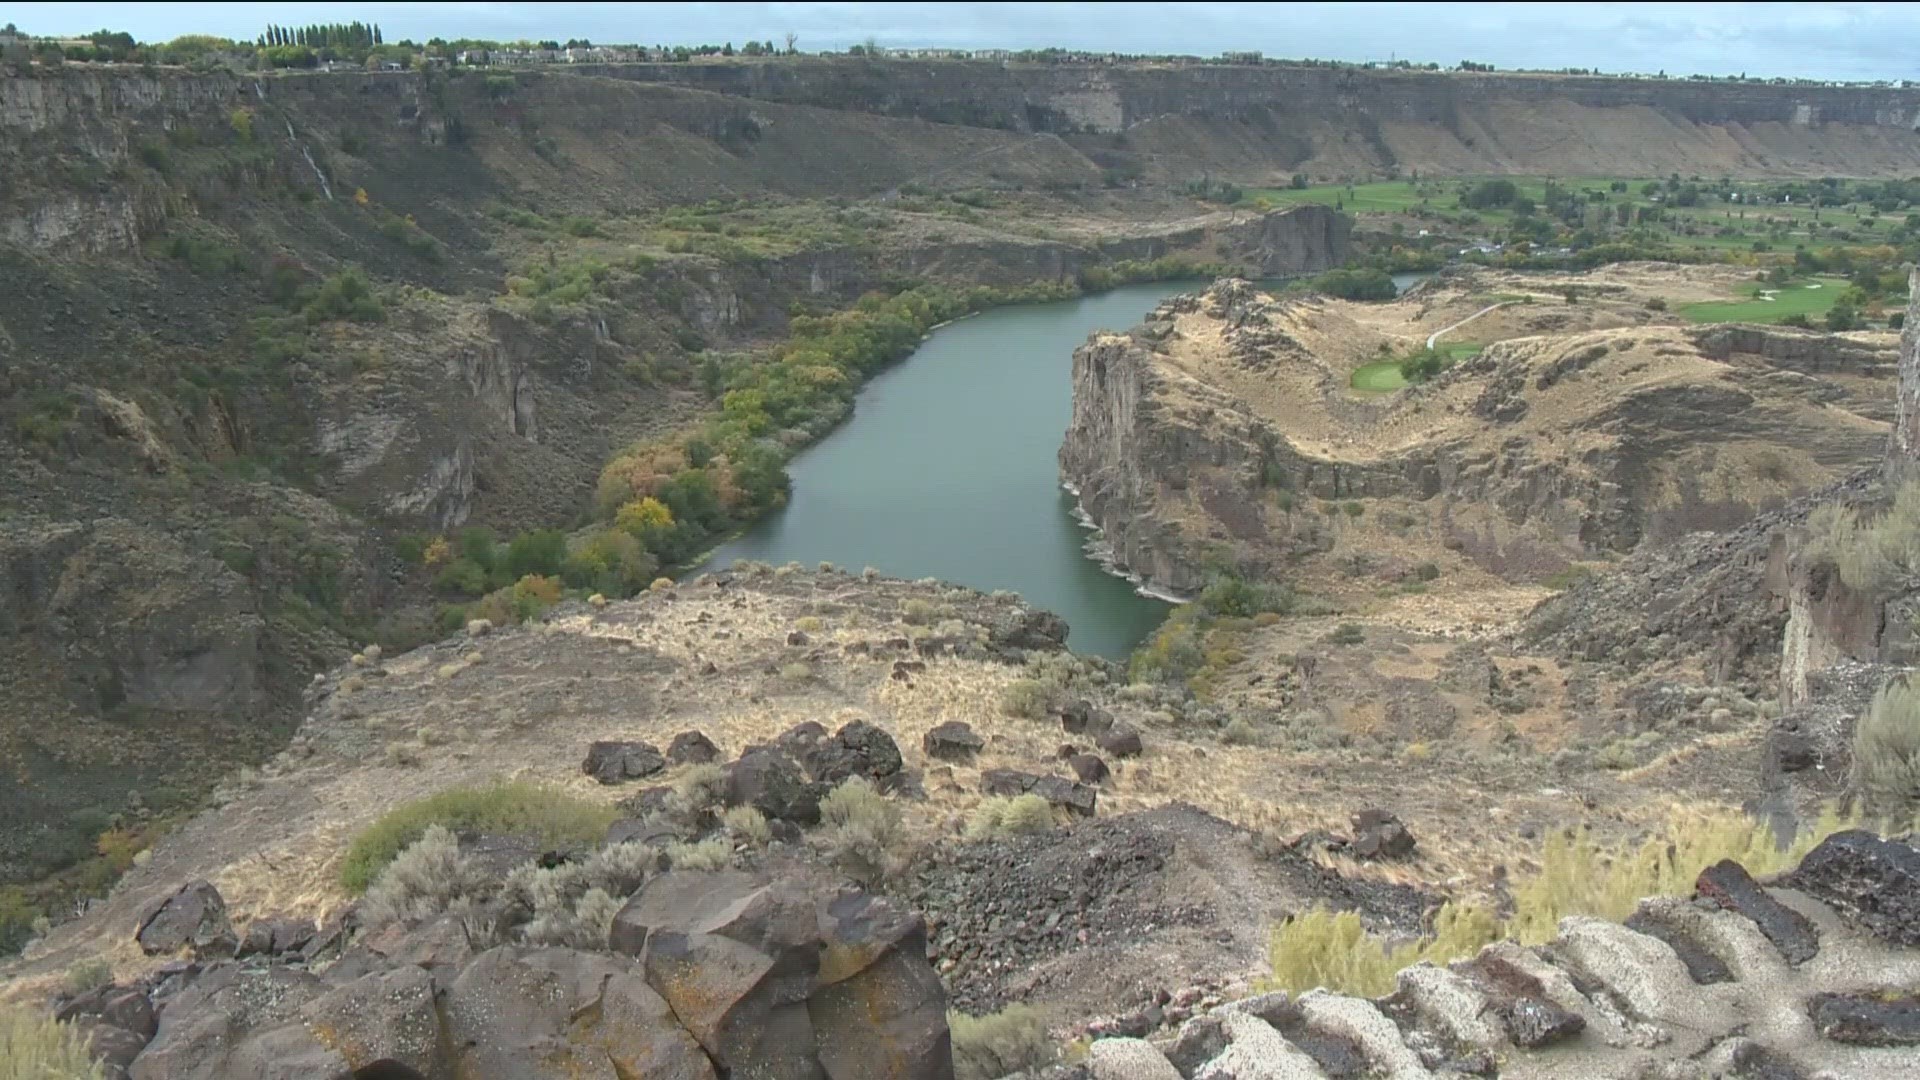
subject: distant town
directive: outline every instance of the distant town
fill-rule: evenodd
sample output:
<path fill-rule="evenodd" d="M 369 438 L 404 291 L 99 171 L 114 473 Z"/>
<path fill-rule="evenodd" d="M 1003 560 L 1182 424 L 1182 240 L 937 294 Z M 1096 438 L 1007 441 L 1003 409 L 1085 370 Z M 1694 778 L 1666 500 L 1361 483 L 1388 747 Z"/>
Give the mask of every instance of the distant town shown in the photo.
<path fill-rule="evenodd" d="M 0 29 L 0 64 L 23 71 L 27 66 L 52 67 L 70 63 L 143 64 L 249 71 L 285 69 L 399 71 L 451 67 L 527 67 L 535 65 L 765 61 L 805 56 L 944 62 L 984 62 L 1030 64 L 1197 66 L 1302 66 L 1347 69 L 1477 73 L 1494 73 L 1495 65 L 1465 59 L 1452 65 L 1397 59 L 1350 61 L 1266 57 L 1261 51 L 1237 50 L 1206 57 L 1182 54 L 1128 54 L 1054 48 L 1022 50 L 884 46 L 873 40 L 838 50 L 801 50 L 796 34 L 786 34 L 783 41 L 749 40 L 742 44 L 656 45 L 598 43 L 583 39 L 504 42 L 470 39 L 387 42 L 377 24 L 355 22 L 294 27 L 270 26 L 252 42 L 205 35 L 185 35 L 163 43 L 140 42 L 124 31 L 101 30 L 79 37 L 34 36 L 10 23 Z M 1519 74 L 1795 85 L 1905 88 L 1910 80 L 1848 81 L 1636 72 L 1604 72 L 1594 69 L 1514 69 Z"/>

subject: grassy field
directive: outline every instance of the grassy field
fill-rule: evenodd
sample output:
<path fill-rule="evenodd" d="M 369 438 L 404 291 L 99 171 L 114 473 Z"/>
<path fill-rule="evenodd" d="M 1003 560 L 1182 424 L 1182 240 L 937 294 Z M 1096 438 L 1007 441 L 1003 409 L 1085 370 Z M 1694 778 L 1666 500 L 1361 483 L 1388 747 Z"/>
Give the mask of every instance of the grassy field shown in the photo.
<path fill-rule="evenodd" d="M 1680 307 L 1679 314 L 1695 323 L 1747 322 L 1754 323 L 1777 323 L 1790 315 L 1803 315 L 1816 322 L 1823 318 L 1849 284 L 1842 278 L 1822 277 L 1801 281 L 1793 281 L 1781 286 L 1754 286 L 1754 294 L 1749 299 L 1698 303 Z"/>
<path fill-rule="evenodd" d="M 1365 392 L 1385 392 L 1399 389 L 1407 385 L 1401 373 L 1400 361 L 1396 359 L 1369 363 L 1355 369 L 1351 376 L 1351 388 Z"/>
<path fill-rule="evenodd" d="M 1399 389 L 1408 385 L 1401 372 L 1401 358 L 1370 362 L 1356 368 L 1350 376 L 1350 388 L 1365 393 L 1383 393 Z M 1468 341 L 1451 341 L 1443 340 L 1435 344 L 1435 351 L 1446 356 L 1449 364 L 1478 354 L 1484 347 L 1483 343 Z"/>

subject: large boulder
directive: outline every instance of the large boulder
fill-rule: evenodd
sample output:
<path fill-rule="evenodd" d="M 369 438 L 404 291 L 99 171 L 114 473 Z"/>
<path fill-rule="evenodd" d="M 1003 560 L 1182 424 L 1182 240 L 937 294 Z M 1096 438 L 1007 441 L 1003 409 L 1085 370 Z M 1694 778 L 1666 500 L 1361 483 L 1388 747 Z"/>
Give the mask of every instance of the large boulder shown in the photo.
<path fill-rule="evenodd" d="M 884 787 L 890 786 L 903 768 L 903 760 L 895 740 L 884 730 L 863 720 L 855 720 L 844 726 L 831 737 L 818 740 L 804 753 L 803 760 L 813 781 L 831 786 L 855 776 L 865 777 Z"/>
<path fill-rule="evenodd" d="M 360 1070 L 381 1062 L 408 1068 L 423 1076 L 433 1075 L 440 1055 L 441 1027 L 436 1009 L 435 978 L 419 966 L 403 965 L 371 973 L 337 988 L 308 1003 L 300 1012 L 306 1027 L 320 1043 L 341 1056 L 351 1069 Z"/>
<path fill-rule="evenodd" d="M 711 763 L 721 757 L 719 749 L 704 733 L 696 730 L 688 730 L 675 735 L 669 745 L 666 755 L 669 762 L 674 765 Z"/>
<path fill-rule="evenodd" d="M 148 905 L 138 921 L 135 936 L 143 952 L 149 955 L 172 953 L 189 946 L 196 956 L 231 956 L 239 945 L 221 895 L 209 882 L 199 880 L 188 883 L 175 892 Z"/>
<path fill-rule="evenodd" d="M 772 749 L 762 748 L 744 754 L 728 768 L 724 799 L 728 806 L 751 805 L 770 819 L 786 820 L 802 826 L 812 826 L 820 821 L 819 801 L 824 792 L 818 786 L 809 782 L 797 764 L 790 758 Z"/>
<path fill-rule="evenodd" d="M 603 740 L 592 743 L 582 766 L 583 772 L 605 785 L 616 784 L 653 775 L 666 767 L 666 760 L 656 747 L 644 742 Z"/>
<path fill-rule="evenodd" d="M 1883 839 L 1870 832 L 1852 829 L 1829 836 L 1809 853 L 1787 879 L 1787 884 L 1834 906 L 1882 940 L 1907 947 L 1920 946 L 1920 850 L 1908 843 Z"/>
<path fill-rule="evenodd" d="M 1098 734 L 1095 739 L 1096 745 L 1103 751 L 1111 756 L 1122 758 L 1139 756 L 1143 751 L 1143 743 L 1140 733 L 1130 725 L 1122 723 L 1116 723 Z"/>
<path fill-rule="evenodd" d="M 272 916 L 256 919 L 249 923 L 245 936 L 241 941 L 237 955 L 242 958 L 253 955 L 277 956 L 298 952 L 315 938 L 318 929 L 312 920 L 283 916 Z"/>
<path fill-rule="evenodd" d="M 1401 821 L 1390 812 L 1376 808 L 1369 808 L 1354 815 L 1352 821 L 1355 835 L 1349 849 L 1362 859 L 1401 859 L 1411 855 L 1416 845 L 1414 837 Z"/>
<path fill-rule="evenodd" d="M 965 721 L 948 721 L 934 727 L 923 734 L 922 747 L 927 756 L 934 759 L 958 762 L 969 762 L 985 745 L 984 740 Z"/>
<path fill-rule="evenodd" d="M 325 991 L 319 978 L 285 966 L 251 971 L 227 963 L 203 972 L 167 1002 L 161 1013 L 157 1033 L 128 1069 L 131 1080 L 351 1080 L 352 1071 L 344 1057 L 318 1040 L 298 1018 L 299 1008 Z"/>
<path fill-rule="evenodd" d="M 517 1077 L 571 1077 L 605 1080 L 645 1077 L 649 1080 L 716 1080 L 711 1062 L 630 960 L 560 948 L 530 949 L 508 946 L 487 951 L 475 959 L 449 988 L 443 1004 L 452 1075 L 460 1080 Z"/>
<path fill-rule="evenodd" d="M 818 977 L 819 987 L 808 1002 L 821 1064 L 830 1080 L 863 1080 L 869 1076 L 899 1080 L 950 1080 L 953 1075 L 945 989 L 926 956 L 926 925 L 919 916 L 885 900 L 865 894 L 851 894 L 827 903 L 820 924 L 827 941 Z"/>
<path fill-rule="evenodd" d="M 884 899 L 857 892 L 839 893 L 800 878 L 763 879 L 741 871 L 673 871 L 652 880 L 617 914 L 609 941 L 614 950 L 642 957 L 647 978 L 725 1075 L 839 1080 L 949 1080 L 951 1073 L 944 989 L 926 957 L 926 930 L 920 917 Z"/>

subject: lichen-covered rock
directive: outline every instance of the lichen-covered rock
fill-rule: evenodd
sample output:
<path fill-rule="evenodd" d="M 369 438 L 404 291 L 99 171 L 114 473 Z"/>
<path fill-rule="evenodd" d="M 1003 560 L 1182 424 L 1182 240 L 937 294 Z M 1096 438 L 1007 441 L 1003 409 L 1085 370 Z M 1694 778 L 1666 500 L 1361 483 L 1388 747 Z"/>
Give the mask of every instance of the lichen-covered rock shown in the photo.
<path fill-rule="evenodd" d="M 228 916 L 224 900 L 216 888 L 206 881 L 195 881 L 150 905 L 139 921 L 135 936 L 143 952 L 152 955 L 176 952 L 190 946 L 197 956 L 231 956 L 237 948 L 238 941 Z"/>

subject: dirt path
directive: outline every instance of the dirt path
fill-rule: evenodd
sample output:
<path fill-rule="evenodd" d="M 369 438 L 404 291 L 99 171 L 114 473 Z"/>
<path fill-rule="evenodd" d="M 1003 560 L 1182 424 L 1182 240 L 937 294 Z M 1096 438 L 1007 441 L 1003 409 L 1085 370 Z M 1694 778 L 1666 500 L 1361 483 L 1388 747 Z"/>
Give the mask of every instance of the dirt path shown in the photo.
<path fill-rule="evenodd" d="M 1430 334 L 1426 342 L 1426 349 L 1433 349 L 1436 342 L 1441 336 L 1461 327 L 1496 309 L 1510 305 L 1516 301 L 1502 301 L 1488 306 L 1457 322 Z"/>

